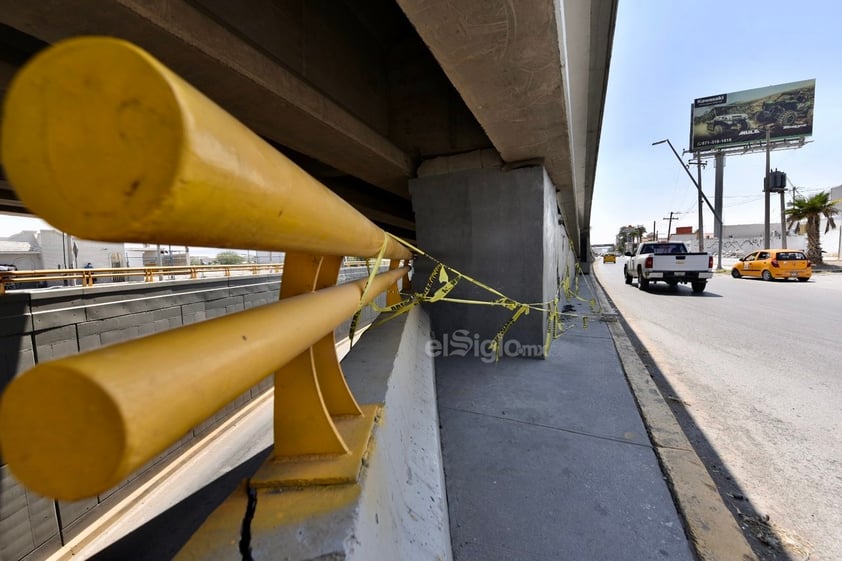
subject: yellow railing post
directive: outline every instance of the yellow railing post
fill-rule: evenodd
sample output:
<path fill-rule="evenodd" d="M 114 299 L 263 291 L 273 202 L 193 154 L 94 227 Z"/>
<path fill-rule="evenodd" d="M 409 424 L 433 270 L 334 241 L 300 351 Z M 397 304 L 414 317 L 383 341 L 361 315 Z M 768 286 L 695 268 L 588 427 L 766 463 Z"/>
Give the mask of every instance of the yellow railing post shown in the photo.
<path fill-rule="evenodd" d="M 387 291 L 386 305 L 391 306 L 397 304 L 401 301 L 401 298 L 397 280 L 396 283 L 388 288 Z M 389 270 L 393 270 L 397 269 L 400 265 L 400 260 L 396 259 L 391 259 L 389 266 Z"/>
<path fill-rule="evenodd" d="M 404 293 L 411 293 L 411 282 L 409 274 L 409 269 L 407 269 L 407 272 L 402 279 L 401 283 L 402 289 Z M 404 260 L 404 266 L 411 266 L 411 260 Z"/>
<path fill-rule="evenodd" d="M 274 429 L 276 434 L 274 452 L 275 457 L 347 453 L 347 448 L 334 427 L 320 384 L 314 354 L 314 348 L 310 347 L 276 373 L 275 387 L 276 391 Z M 340 258 L 327 258 L 298 253 L 289 253 L 286 258 L 288 266 L 282 282 L 280 295 L 282 299 L 312 292 L 318 289 L 335 284 L 338 277 Z M 325 336 L 330 339 L 334 357 L 333 330 Z M 355 402 L 346 387 L 346 393 L 356 407 Z M 355 408 L 358 415 L 359 408 Z"/>
<path fill-rule="evenodd" d="M 378 406 L 359 406 L 348 388 L 337 357 L 334 334 L 332 329 L 308 349 L 277 372 L 275 378 L 274 450 L 270 459 L 251 480 L 251 485 L 257 487 L 349 482 L 356 479 L 364 451 L 378 410 Z M 294 252 L 287 254 L 281 292 L 281 300 L 334 286 L 343 260 L 333 256 L 316 256 Z"/>

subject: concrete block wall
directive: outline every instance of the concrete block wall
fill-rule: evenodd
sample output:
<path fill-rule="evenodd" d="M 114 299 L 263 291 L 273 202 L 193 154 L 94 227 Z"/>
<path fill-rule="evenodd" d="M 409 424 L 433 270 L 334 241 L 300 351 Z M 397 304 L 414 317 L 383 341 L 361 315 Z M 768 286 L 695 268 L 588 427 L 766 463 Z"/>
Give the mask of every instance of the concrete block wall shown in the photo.
<path fill-rule="evenodd" d="M 416 215 L 417 239 L 420 247 L 443 262 L 520 302 L 547 302 L 555 297 L 561 279 L 575 272 L 575 259 L 556 200 L 555 189 L 542 166 L 531 166 L 510 170 L 494 167 L 493 161 L 478 153 L 474 163 L 483 167 L 464 169 L 467 160 L 461 158 L 455 167 L 452 162 L 423 165 L 431 174 L 410 181 L 410 188 Z M 498 307 L 439 302 L 428 306 L 436 337 L 441 343 L 446 336 L 453 341 L 459 332 L 466 333 L 473 346 L 492 339 L 513 315 L 512 311 Z M 509 349 L 543 347 L 546 330 L 546 314 L 535 310 L 519 319 L 507 333 L 504 341 L 518 342 Z M 454 298 L 493 301 L 497 297 L 462 280 L 450 294 Z M 416 263 L 417 284 L 424 284 L 434 265 L 430 260 L 418 259 Z"/>
<path fill-rule="evenodd" d="M 193 280 L 166 281 L 149 284 L 124 283 L 86 288 L 76 287 L 26 292 L 10 292 L 0 298 L 0 391 L 15 377 L 38 363 L 86 351 L 277 301 L 281 282 L 280 274 Z M 36 495 L 18 484 L 0 457 L 0 557 L 3 561 L 34 560 L 46 557 L 87 527 L 99 514 L 98 505 L 119 500 L 177 456 L 180 448 L 208 432 L 274 384 L 270 376 L 196 427 L 181 440 L 119 485 L 91 499 L 73 502 L 54 501 Z M 340 283 L 367 277 L 366 269 L 357 267 L 340 272 Z M 360 327 L 371 322 L 376 313 L 369 306 L 361 312 Z M 347 338 L 350 320 L 336 329 L 337 339 Z M 385 294 L 376 301 L 385 306 Z"/>

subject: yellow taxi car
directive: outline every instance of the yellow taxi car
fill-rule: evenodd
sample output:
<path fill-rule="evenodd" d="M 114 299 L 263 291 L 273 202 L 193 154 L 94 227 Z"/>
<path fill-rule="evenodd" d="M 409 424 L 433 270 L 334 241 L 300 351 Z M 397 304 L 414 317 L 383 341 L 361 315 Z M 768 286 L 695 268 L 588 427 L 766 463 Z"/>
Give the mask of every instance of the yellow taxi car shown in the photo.
<path fill-rule="evenodd" d="M 741 258 L 731 269 L 731 274 L 733 278 L 750 277 L 757 277 L 769 281 L 776 279 L 796 279 L 802 282 L 808 281 L 812 274 L 812 264 L 807 258 L 803 251 L 783 249 L 764 249 L 749 254 Z"/>
<path fill-rule="evenodd" d="M 603 263 L 616 263 L 616 255 L 613 253 L 607 253 L 603 255 Z"/>

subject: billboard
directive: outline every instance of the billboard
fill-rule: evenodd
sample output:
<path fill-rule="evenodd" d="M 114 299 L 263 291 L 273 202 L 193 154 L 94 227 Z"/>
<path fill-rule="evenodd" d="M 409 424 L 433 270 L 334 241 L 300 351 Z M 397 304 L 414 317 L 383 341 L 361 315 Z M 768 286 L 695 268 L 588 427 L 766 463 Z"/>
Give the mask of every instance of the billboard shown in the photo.
<path fill-rule="evenodd" d="M 770 130 L 771 139 L 775 139 L 808 136 L 812 134 L 815 84 L 814 79 L 695 99 L 691 107 L 690 151 L 699 151 L 728 146 L 734 146 L 765 139 L 766 129 Z"/>

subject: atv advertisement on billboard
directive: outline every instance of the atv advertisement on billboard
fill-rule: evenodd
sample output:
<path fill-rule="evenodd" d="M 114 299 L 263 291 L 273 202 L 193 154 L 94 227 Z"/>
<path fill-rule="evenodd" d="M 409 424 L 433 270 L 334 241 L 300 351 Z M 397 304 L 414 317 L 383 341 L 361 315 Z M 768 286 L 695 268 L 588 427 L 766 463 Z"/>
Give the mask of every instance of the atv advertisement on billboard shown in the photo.
<path fill-rule="evenodd" d="M 813 126 L 813 111 L 815 91 L 814 79 L 695 99 L 691 107 L 691 125 L 690 146 L 691 152 L 744 144 L 764 139 L 768 128 L 771 139 L 811 136 Z"/>

